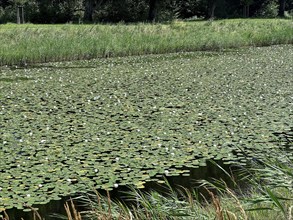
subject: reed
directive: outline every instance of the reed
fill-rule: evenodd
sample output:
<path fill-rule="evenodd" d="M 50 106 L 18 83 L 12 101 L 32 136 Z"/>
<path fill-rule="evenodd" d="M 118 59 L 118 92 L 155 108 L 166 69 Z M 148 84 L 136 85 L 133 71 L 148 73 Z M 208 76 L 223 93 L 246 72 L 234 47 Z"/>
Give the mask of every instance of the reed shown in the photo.
<path fill-rule="evenodd" d="M 32 63 L 36 63 L 53 61 L 78 60 L 105 57 L 137 55 L 148 54 L 169 53 L 182 51 L 215 50 L 230 48 L 250 46 L 263 46 L 277 44 L 289 44 L 293 43 L 293 29 L 291 20 L 273 19 L 237 19 L 233 20 L 201 21 L 189 22 L 177 21 L 167 24 L 147 24 L 143 23 L 133 24 L 120 24 L 74 25 L 70 24 L 58 25 L 36 25 L 30 24 L 18 25 L 12 24 L 0 25 L 0 65 L 26 65 Z"/>

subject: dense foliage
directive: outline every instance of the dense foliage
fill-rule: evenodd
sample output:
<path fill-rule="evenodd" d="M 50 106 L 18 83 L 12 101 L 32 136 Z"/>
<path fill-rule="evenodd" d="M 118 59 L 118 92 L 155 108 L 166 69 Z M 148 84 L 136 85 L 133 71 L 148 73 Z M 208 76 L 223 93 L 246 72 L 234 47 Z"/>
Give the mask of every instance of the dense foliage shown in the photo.
<path fill-rule="evenodd" d="M 0 23 L 13 22 L 17 22 L 17 17 L 22 16 L 21 10 L 17 13 L 18 7 L 23 7 L 23 17 L 26 22 L 37 23 L 58 23 L 73 22 L 77 23 L 84 22 L 119 22 L 162 21 L 171 20 L 175 18 L 185 19 L 204 18 L 224 18 L 247 17 L 265 17 L 288 16 L 292 12 L 293 4 L 293 0 L 202 0 L 0 0 Z"/>

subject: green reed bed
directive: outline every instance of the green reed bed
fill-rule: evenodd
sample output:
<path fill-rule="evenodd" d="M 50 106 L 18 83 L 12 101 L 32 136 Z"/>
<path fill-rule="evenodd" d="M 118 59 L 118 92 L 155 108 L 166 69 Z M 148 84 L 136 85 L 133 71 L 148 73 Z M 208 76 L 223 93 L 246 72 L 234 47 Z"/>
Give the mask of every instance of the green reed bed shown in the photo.
<path fill-rule="evenodd" d="M 167 24 L 128 24 L 104 25 L 100 24 L 94 25 L 34 25 L 30 24 L 20 25 L 9 24 L 5 25 L 0 25 L 0 65 L 23 64 L 41 62 L 69 60 L 86 59 L 101 57 L 135 55 L 158 53 L 166 53 L 182 51 L 209 50 L 217 50 L 225 48 L 248 46 L 259 46 L 277 44 L 289 44 L 293 43 L 293 29 L 291 20 L 271 19 L 237 19 L 235 20 L 201 21 L 193 22 L 185 22 L 177 21 Z"/>

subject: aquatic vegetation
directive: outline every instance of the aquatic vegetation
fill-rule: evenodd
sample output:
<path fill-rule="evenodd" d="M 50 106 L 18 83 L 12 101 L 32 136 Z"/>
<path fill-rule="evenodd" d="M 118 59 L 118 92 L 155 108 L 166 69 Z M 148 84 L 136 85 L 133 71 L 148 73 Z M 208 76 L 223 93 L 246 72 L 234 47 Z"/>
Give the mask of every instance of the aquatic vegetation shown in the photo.
<path fill-rule="evenodd" d="M 110 190 L 119 186 L 131 185 L 141 189 L 147 181 L 158 181 L 163 175 L 187 175 L 190 168 L 204 167 L 208 159 L 222 160 L 226 163 L 245 163 L 266 155 L 274 155 L 274 150 L 280 146 L 274 142 L 279 139 L 273 133 L 289 131 L 292 127 L 293 75 L 292 61 L 293 45 L 284 45 L 262 48 L 255 48 L 217 52 L 203 52 L 140 56 L 57 63 L 41 64 L 28 68 L 18 68 L 0 67 L 0 195 L 0 210 L 16 207 L 22 209 L 24 204 L 45 204 L 52 200 L 58 200 L 62 196 L 87 191 L 93 188 Z M 293 151 L 287 151 L 291 158 Z"/>

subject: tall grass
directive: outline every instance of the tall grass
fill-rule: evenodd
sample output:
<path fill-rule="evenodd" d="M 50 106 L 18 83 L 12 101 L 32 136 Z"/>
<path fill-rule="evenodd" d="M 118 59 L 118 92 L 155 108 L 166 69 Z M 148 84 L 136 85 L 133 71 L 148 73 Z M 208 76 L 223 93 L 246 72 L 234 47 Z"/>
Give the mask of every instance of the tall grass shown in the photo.
<path fill-rule="evenodd" d="M 9 24 L 5 25 L 0 25 L 0 65 L 25 64 L 41 62 L 71 60 L 97 58 L 102 57 L 134 55 L 160 53 L 166 53 L 182 51 L 209 50 L 216 50 L 228 48 L 247 46 L 259 46 L 277 44 L 289 44 L 293 43 L 293 25 L 291 20 L 273 19 L 237 19 L 233 20 L 203 21 L 189 22 L 175 21 L 169 24 L 146 24 L 142 23 L 136 24 L 98 25 L 34 25 L 30 24 L 20 25 Z"/>

